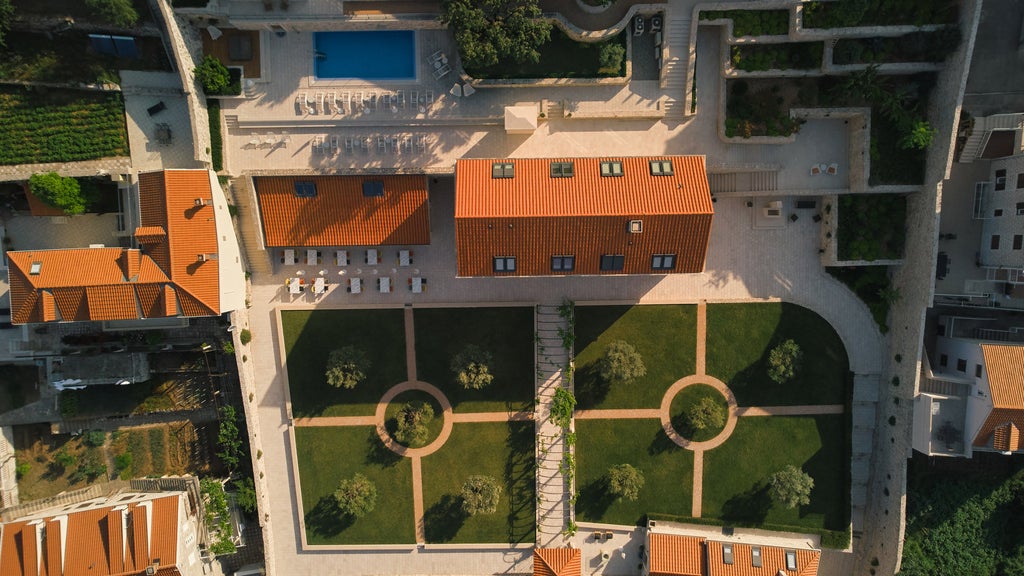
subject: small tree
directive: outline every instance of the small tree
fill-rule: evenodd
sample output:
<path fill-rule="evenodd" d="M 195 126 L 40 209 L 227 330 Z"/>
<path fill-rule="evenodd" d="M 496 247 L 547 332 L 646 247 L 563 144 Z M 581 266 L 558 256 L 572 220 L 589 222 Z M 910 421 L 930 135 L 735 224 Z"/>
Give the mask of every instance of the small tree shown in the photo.
<path fill-rule="evenodd" d="M 11 2 L 11 0 L 0 0 L 0 47 L 6 46 L 5 40 L 6 38 L 6 34 L 9 30 L 14 13 L 14 7 Z"/>
<path fill-rule="evenodd" d="M 550 40 L 551 23 L 544 19 L 537 0 L 443 0 L 441 21 L 452 30 L 465 68 L 469 69 L 484 68 L 504 62 L 518 63 L 539 61 L 540 55 L 538 48 Z"/>
<path fill-rule="evenodd" d="M 599 54 L 599 60 L 600 68 L 613 72 L 618 72 L 621 68 L 622 62 L 625 55 L 625 48 L 616 41 L 612 41 L 601 47 Z"/>
<path fill-rule="evenodd" d="M 339 349 L 332 351 L 329 357 L 326 373 L 327 383 L 334 387 L 352 389 L 365 379 L 371 363 L 363 351 L 352 346 L 346 346 Z"/>
<path fill-rule="evenodd" d="M 789 508 L 794 508 L 800 505 L 806 505 L 810 503 L 810 494 L 814 486 L 814 481 L 809 475 L 793 465 L 787 465 L 786 467 L 772 475 L 769 481 L 769 494 L 772 500 Z"/>
<path fill-rule="evenodd" d="M 629 464 L 619 464 L 608 469 L 608 489 L 609 493 L 619 498 L 625 498 L 631 501 L 635 501 L 639 498 L 639 493 L 645 482 L 642 472 Z"/>
<path fill-rule="evenodd" d="M 503 487 L 493 477 L 481 475 L 473 475 L 468 478 L 464 484 L 461 492 L 463 509 L 468 515 L 489 514 L 496 512 Z"/>
<path fill-rule="evenodd" d="M 70 215 L 77 215 L 85 212 L 86 204 L 77 180 L 70 177 L 62 177 L 54 171 L 46 174 L 33 174 L 29 180 L 29 186 L 32 194 L 48 205 L 61 210 Z"/>
<path fill-rule="evenodd" d="M 254 486 L 253 478 L 247 477 L 234 482 L 234 486 L 236 491 L 236 500 L 239 506 L 248 513 L 254 513 L 257 509 L 257 499 Z"/>
<path fill-rule="evenodd" d="M 334 494 L 339 510 L 343 515 L 357 518 L 365 516 L 375 508 L 378 493 L 375 484 L 362 474 L 357 473 L 353 477 L 342 480 Z"/>
<path fill-rule="evenodd" d="M 799 369 L 799 365 L 802 358 L 802 352 L 799 346 L 792 339 L 788 339 L 778 345 L 770 351 L 768 361 L 768 376 L 775 382 L 781 384 L 785 383 L 794 378 Z"/>
<path fill-rule="evenodd" d="M 397 415 L 397 426 L 395 437 L 401 443 L 411 447 L 420 447 L 426 444 L 429 432 L 426 425 L 434 418 L 434 410 L 428 402 L 414 401 L 405 404 L 399 411 Z"/>
<path fill-rule="evenodd" d="M 464 388 L 469 389 L 480 389 L 492 383 L 494 377 L 489 371 L 489 365 L 492 360 L 492 355 L 488 352 L 483 350 L 475 345 L 470 344 L 452 358 L 450 367 L 456 378 L 456 382 Z"/>
<path fill-rule="evenodd" d="M 926 121 L 922 120 L 917 120 L 912 123 L 900 140 L 900 147 L 904 149 L 914 149 L 923 150 L 928 148 L 932 141 L 937 131 Z"/>
<path fill-rule="evenodd" d="M 137 12 L 132 4 L 131 0 L 85 0 L 86 6 L 98 17 L 118 27 L 125 28 L 132 27 L 137 21 L 139 17 Z"/>
<path fill-rule="evenodd" d="M 699 403 L 692 405 L 687 412 L 686 416 L 688 424 L 696 430 L 702 430 L 719 428 L 724 425 L 726 418 L 726 414 L 721 404 L 710 397 L 703 397 Z"/>
<path fill-rule="evenodd" d="M 610 343 L 605 351 L 604 356 L 600 359 L 598 368 L 601 378 L 609 382 L 629 382 L 646 374 L 646 369 L 642 358 L 632 345 L 622 340 L 617 340 Z"/>
<path fill-rule="evenodd" d="M 228 90 L 231 81 L 230 74 L 226 67 L 215 57 L 211 55 L 207 55 L 199 66 L 194 69 L 194 73 L 197 80 L 203 88 L 207 95 L 218 95 L 225 94 Z"/>

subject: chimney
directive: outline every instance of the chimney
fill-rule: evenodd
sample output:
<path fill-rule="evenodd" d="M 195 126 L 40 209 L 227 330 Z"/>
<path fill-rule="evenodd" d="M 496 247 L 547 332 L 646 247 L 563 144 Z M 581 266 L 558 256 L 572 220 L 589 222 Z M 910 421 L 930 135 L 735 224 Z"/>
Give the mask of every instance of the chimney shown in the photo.
<path fill-rule="evenodd" d="M 194 205 L 197 207 L 209 206 L 212 205 L 212 198 L 196 198 L 194 201 Z"/>
<path fill-rule="evenodd" d="M 200 262 L 213 261 L 218 259 L 218 253 L 202 253 L 197 255 L 197 261 Z"/>

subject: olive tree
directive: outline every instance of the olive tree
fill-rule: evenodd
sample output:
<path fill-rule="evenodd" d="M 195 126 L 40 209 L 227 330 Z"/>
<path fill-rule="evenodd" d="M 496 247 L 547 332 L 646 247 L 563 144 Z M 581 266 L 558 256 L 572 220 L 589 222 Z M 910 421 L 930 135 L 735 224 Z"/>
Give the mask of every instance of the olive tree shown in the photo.
<path fill-rule="evenodd" d="M 429 433 L 427 425 L 434 418 L 434 411 L 430 403 L 419 401 L 405 403 L 396 416 L 397 422 L 395 437 L 400 443 L 412 447 L 420 447 L 426 444 Z"/>
<path fill-rule="evenodd" d="M 800 348 L 791 338 L 778 345 L 770 351 L 768 359 L 768 376 L 775 382 L 779 384 L 783 384 L 794 378 L 799 369 L 800 362 L 802 358 L 802 352 Z"/>
<path fill-rule="evenodd" d="M 502 491 L 502 487 L 494 477 L 481 475 L 474 475 L 469 477 L 463 485 L 461 493 L 463 511 L 472 516 L 479 514 L 490 514 L 496 512 Z"/>
<path fill-rule="evenodd" d="M 538 48 L 550 40 L 551 23 L 544 19 L 537 0 L 443 0 L 441 21 L 452 30 L 465 68 L 472 69 L 494 66 L 502 62 L 522 63 L 539 61 L 540 55 Z"/>
<path fill-rule="evenodd" d="M 342 515 L 359 518 L 371 512 L 375 507 L 378 495 L 376 485 L 364 475 L 358 473 L 353 476 L 341 481 L 338 488 L 334 493 L 338 508 Z"/>
<path fill-rule="evenodd" d="M 494 375 L 490 373 L 489 366 L 492 360 L 492 354 L 475 345 L 469 344 L 452 358 L 450 369 L 455 374 L 456 382 L 465 389 L 480 389 L 492 383 Z"/>
<path fill-rule="evenodd" d="M 635 501 L 639 498 L 639 493 L 645 482 L 644 476 L 640 470 L 629 464 L 620 464 L 610 468 L 607 475 L 608 479 L 608 489 L 609 493 L 617 497 L 627 499 L 631 501 Z"/>
<path fill-rule="evenodd" d="M 726 417 L 726 413 L 721 404 L 711 397 L 704 397 L 698 402 L 690 407 L 686 413 L 687 422 L 693 429 L 698 430 L 714 429 L 722 427 L 725 423 Z"/>
<path fill-rule="evenodd" d="M 32 194 L 48 205 L 61 210 L 70 215 L 76 215 L 84 213 L 86 208 L 86 202 L 81 190 L 79 182 L 74 178 L 61 176 L 55 172 L 41 174 L 33 174 L 29 180 L 29 187 Z"/>
<path fill-rule="evenodd" d="M 339 349 L 332 351 L 329 357 L 326 375 L 327 383 L 334 387 L 349 389 L 353 388 L 366 378 L 366 372 L 370 369 L 371 363 L 363 351 L 353 346 L 346 346 Z"/>
<path fill-rule="evenodd" d="M 800 505 L 806 505 L 810 503 L 810 494 L 814 486 L 814 481 L 809 475 L 793 465 L 787 465 L 786 467 L 772 475 L 769 481 L 769 494 L 772 500 L 789 508 L 795 508 Z"/>
<path fill-rule="evenodd" d="M 622 340 L 615 340 L 609 344 L 599 362 L 598 368 L 601 378 L 609 382 L 629 382 L 646 374 L 646 368 L 641 356 L 632 345 Z"/>

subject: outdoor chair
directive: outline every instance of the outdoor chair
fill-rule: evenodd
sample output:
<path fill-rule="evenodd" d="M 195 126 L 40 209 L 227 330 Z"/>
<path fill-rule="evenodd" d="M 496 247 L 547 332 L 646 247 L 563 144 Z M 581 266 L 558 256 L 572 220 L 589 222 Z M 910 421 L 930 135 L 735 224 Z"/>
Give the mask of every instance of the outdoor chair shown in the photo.
<path fill-rule="evenodd" d="M 149 116 L 153 116 L 165 110 L 166 110 L 166 105 L 162 100 L 156 104 L 148 108 L 147 111 Z"/>

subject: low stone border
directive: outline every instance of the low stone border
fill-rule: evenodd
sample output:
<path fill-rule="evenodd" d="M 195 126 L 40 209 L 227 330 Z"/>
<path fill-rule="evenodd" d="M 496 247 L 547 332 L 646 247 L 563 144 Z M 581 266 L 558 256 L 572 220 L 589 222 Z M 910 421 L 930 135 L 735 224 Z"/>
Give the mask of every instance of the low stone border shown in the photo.
<path fill-rule="evenodd" d="M 735 428 L 738 416 L 737 411 L 738 405 L 733 392 L 718 378 L 705 374 L 703 375 L 690 375 L 679 380 L 666 391 L 662 399 L 661 408 L 661 422 L 663 430 L 672 442 L 685 449 L 693 451 L 701 451 L 708 450 L 718 447 L 730 437 Z M 716 389 L 726 398 L 728 405 L 728 415 L 726 423 L 721 432 L 711 439 L 699 442 L 690 440 L 682 436 L 675 430 L 671 420 L 671 405 L 676 395 L 686 387 L 699 384 L 707 385 Z"/>
<path fill-rule="evenodd" d="M 452 406 L 443 392 L 433 385 L 420 381 L 413 381 L 399 384 L 387 390 L 378 403 L 375 411 L 376 431 L 379 438 L 388 449 L 402 457 L 415 458 L 426 456 L 435 452 L 440 449 L 450 436 L 454 423 Z M 415 448 L 408 447 L 398 443 L 388 432 L 386 428 L 386 411 L 388 406 L 395 397 L 407 391 L 421 391 L 430 395 L 441 405 L 443 422 L 442 428 L 438 436 L 431 442 L 423 447 Z"/>

